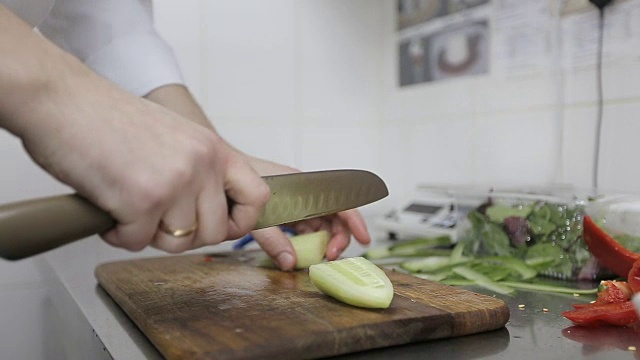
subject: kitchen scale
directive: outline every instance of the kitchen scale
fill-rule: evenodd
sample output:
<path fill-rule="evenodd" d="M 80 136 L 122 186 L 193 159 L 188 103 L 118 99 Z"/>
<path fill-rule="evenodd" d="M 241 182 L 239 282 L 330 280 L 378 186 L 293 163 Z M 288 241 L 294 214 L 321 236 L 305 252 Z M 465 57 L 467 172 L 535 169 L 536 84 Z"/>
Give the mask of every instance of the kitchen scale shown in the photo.
<path fill-rule="evenodd" d="M 387 212 L 376 221 L 376 226 L 391 240 L 406 240 L 419 237 L 430 237 L 449 236 L 454 244 L 457 240 L 461 224 L 471 210 L 480 205 L 484 199 L 477 197 L 467 197 L 461 196 L 457 188 L 420 185 L 412 195 L 399 206 Z"/>
<path fill-rule="evenodd" d="M 554 183 L 542 185 L 523 185 L 519 186 L 509 185 L 491 186 L 461 185 L 418 185 L 414 193 L 398 206 L 381 216 L 375 223 L 379 230 L 387 236 L 389 240 L 407 240 L 422 237 L 430 237 L 449 236 L 452 243 L 456 243 L 458 239 L 470 225 L 467 219 L 469 212 L 486 202 L 494 194 L 504 197 L 508 195 L 522 198 L 545 199 L 545 196 L 553 196 L 573 199 L 578 191 L 571 185 Z"/>

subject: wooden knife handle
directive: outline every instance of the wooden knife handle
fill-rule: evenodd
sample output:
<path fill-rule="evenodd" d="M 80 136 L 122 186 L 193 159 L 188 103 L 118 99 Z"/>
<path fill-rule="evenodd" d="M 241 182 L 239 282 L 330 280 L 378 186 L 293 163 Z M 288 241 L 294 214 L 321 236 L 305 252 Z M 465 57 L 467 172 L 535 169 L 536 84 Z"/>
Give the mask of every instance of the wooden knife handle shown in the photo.
<path fill-rule="evenodd" d="M 115 220 L 108 214 L 78 195 L 73 194 L 48 197 L 9 204 L 0 206 L 0 257 L 10 260 L 17 260 L 38 254 L 80 239 L 107 231 L 115 226 Z"/>

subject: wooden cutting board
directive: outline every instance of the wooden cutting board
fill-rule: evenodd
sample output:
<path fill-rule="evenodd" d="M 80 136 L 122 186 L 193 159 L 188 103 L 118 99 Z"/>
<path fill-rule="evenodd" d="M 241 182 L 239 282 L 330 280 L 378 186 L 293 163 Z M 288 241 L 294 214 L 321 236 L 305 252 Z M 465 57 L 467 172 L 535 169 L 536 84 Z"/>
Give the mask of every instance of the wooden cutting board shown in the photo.
<path fill-rule="evenodd" d="M 498 299 L 391 271 L 387 272 L 394 286 L 395 296 L 389 309 L 363 309 L 344 304 L 321 293 L 313 286 L 306 271 L 286 272 L 257 266 L 260 256 L 258 251 L 239 251 L 221 254 L 176 256 L 115 262 L 98 265 L 95 272 L 99 283 L 122 308 L 167 359 L 209 359 L 316 358 L 420 341 L 479 333 L 503 327 L 509 319 L 509 310 L 505 303 Z"/>

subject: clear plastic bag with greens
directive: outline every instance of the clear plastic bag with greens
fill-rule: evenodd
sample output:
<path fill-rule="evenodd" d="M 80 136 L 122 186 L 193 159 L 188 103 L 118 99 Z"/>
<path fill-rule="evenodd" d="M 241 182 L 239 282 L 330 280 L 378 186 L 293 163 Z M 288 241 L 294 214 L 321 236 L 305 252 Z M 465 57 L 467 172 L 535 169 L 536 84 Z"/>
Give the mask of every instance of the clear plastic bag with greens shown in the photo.
<path fill-rule="evenodd" d="M 468 214 L 466 226 L 462 226 L 459 240 L 464 246 L 464 254 L 476 256 L 511 256 L 522 260 L 542 275 L 565 280 L 596 280 L 609 277 L 610 273 L 604 269 L 589 252 L 582 238 L 582 222 L 585 212 L 585 202 L 576 197 L 521 193 L 493 193 L 486 196 L 485 201 Z"/>

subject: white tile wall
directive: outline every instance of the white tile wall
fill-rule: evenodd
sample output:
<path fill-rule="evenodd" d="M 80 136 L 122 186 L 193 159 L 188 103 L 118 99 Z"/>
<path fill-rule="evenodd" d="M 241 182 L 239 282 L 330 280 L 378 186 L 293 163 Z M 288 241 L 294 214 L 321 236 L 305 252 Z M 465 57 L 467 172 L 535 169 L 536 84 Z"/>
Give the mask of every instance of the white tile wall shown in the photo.
<path fill-rule="evenodd" d="M 594 65 L 583 65 L 563 68 L 561 79 L 555 78 L 556 72 L 544 71 L 529 75 L 507 76 L 499 74 L 399 88 L 397 84 L 397 35 L 394 29 L 394 7 L 388 6 L 383 8 L 386 14 L 383 62 L 383 87 L 384 95 L 383 118 L 384 135 L 393 134 L 389 147 L 397 150 L 386 154 L 382 169 L 396 174 L 390 176 L 392 186 L 404 193 L 418 183 L 439 183 L 445 181 L 452 183 L 512 183 L 531 184 L 553 182 L 570 183 L 580 187 L 591 187 L 596 113 L 596 74 Z M 640 61 L 635 57 L 609 59 L 605 58 L 603 68 L 605 105 L 600 174 L 600 185 L 608 189 L 640 192 L 640 183 L 635 180 L 640 165 L 635 161 L 638 107 L 640 103 L 639 88 L 634 80 L 640 76 Z M 446 148 L 453 143 L 461 144 L 457 151 L 441 152 L 437 159 L 423 160 L 423 169 L 405 169 L 405 165 L 420 166 L 415 160 L 397 162 L 397 158 L 412 159 L 427 151 Z M 611 35 L 605 35 L 605 52 Z M 449 160 L 454 153 L 457 161 Z M 454 163 L 462 164 L 455 168 Z"/>
<path fill-rule="evenodd" d="M 601 145 L 600 170 L 599 182 L 602 188 L 636 192 L 640 192 L 640 164 L 638 160 L 638 154 L 640 154 L 640 100 L 632 103 L 618 104 L 608 104 L 604 115 Z"/>
<path fill-rule="evenodd" d="M 207 49 L 206 62 L 201 75 L 207 81 L 207 95 L 206 102 L 209 113 L 215 123 L 225 124 L 229 121 L 239 125 L 246 121 L 252 123 L 258 120 L 268 123 L 290 120 L 293 113 L 294 89 L 294 42 L 295 36 L 294 5 L 291 0 L 279 0 L 266 2 L 258 0 L 235 2 L 206 2 L 203 10 L 205 14 L 203 41 Z"/>

